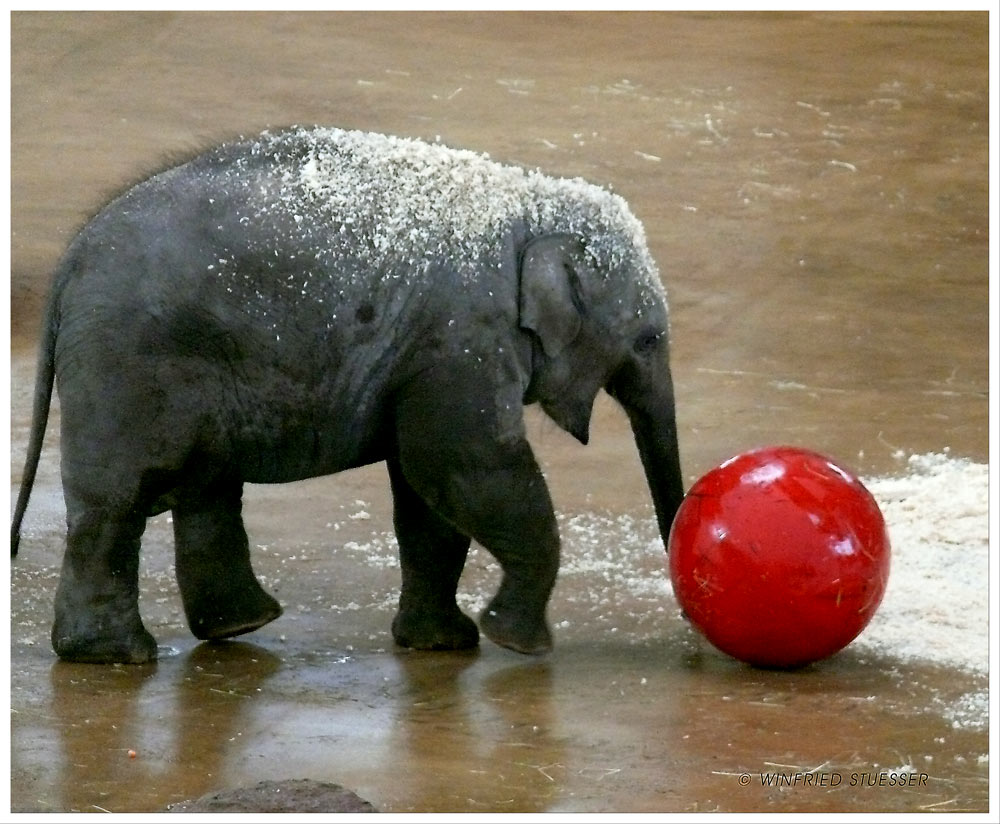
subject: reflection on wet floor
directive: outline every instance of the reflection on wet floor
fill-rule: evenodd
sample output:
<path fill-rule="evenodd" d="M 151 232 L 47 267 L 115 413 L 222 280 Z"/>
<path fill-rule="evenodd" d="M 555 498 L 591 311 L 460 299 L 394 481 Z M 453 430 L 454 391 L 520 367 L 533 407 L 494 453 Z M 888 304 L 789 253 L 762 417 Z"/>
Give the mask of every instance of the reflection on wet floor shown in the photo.
<path fill-rule="evenodd" d="M 19 483 L 27 432 L 38 309 L 50 272 L 75 228 L 116 188 L 169 155 L 268 126 L 314 122 L 435 139 L 550 172 L 612 185 L 641 218 L 668 288 L 682 458 L 689 481 L 736 452 L 762 444 L 793 443 L 825 452 L 862 475 L 903 473 L 909 453 L 941 452 L 987 460 L 988 16 L 979 14 L 424 14 L 243 15 L 15 14 L 12 18 L 12 489 Z M 199 646 L 185 628 L 172 568 L 171 530 L 166 515 L 152 521 L 143 543 L 143 619 L 169 653 L 149 667 L 100 667 L 56 662 L 48 642 L 64 525 L 58 466 L 58 408 L 54 413 L 21 548 L 11 572 L 11 801 L 14 811 L 161 811 L 168 804 L 266 779 L 307 778 L 343 784 L 384 811 L 854 811 L 958 812 L 988 808 L 989 736 L 980 705 L 968 700 L 988 691 L 987 676 L 857 646 L 798 672 L 749 669 L 705 646 L 679 617 L 667 584 L 648 494 L 626 419 L 611 401 L 600 398 L 586 449 L 532 410 L 527 425 L 560 514 L 564 567 L 550 609 L 557 649 L 544 659 L 524 658 L 488 644 L 469 654 L 408 653 L 394 648 L 388 631 L 399 586 L 385 470 L 381 465 L 331 478 L 248 491 L 246 513 L 258 575 L 287 609 L 282 619 L 236 642 Z M 466 566 L 461 605 L 474 615 L 496 586 L 496 565 L 479 549 Z"/>
<path fill-rule="evenodd" d="M 48 688 L 17 699 L 25 718 L 14 727 L 15 774 L 46 793 L 29 804 L 29 787 L 18 788 L 25 809 L 152 810 L 223 787 L 239 786 L 239 775 L 337 781 L 387 811 L 739 811 L 794 807 L 814 811 L 971 809 L 986 792 L 985 767 L 967 754 L 977 751 L 981 734 L 959 730 L 918 707 L 960 689 L 951 674 L 924 666 L 901 675 L 894 661 L 865 659 L 851 652 L 794 674 L 753 670 L 698 647 L 680 626 L 659 643 L 568 642 L 547 659 L 523 658 L 494 647 L 463 654 L 337 651 L 323 653 L 288 642 L 204 644 L 143 667 L 51 666 Z M 824 792 L 776 783 L 798 773 L 827 776 Z M 866 787 L 881 774 L 916 777 L 910 787 Z"/>
<path fill-rule="evenodd" d="M 55 662 L 46 639 L 57 567 L 26 555 L 14 567 L 12 776 L 16 810 L 154 810 L 216 790 L 250 785 L 261 779 L 305 778 L 342 784 L 386 811 L 674 811 L 980 809 L 988 789 L 985 727 L 947 712 L 987 686 L 985 676 L 892 657 L 855 644 L 833 658 L 795 672 L 758 671 L 723 656 L 697 637 L 675 611 L 656 549 L 634 551 L 655 534 L 652 526 L 618 516 L 563 519 L 564 570 L 550 608 L 558 645 L 550 657 L 526 658 L 487 643 L 473 653 L 416 653 L 395 649 L 388 634 L 398 582 L 387 539 L 355 512 L 379 511 L 366 500 L 346 506 L 335 552 L 280 537 L 255 552 L 256 571 L 287 607 L 282 619 L 236 642 L 199 645 L 187 634 L 168 561 L 169 526 L 162 517 L 150 525 L 142 585 L 144 618 L 162 646 L 156 665 L 106 667 Z M 495 565 L 476 549 L 460 588 L 470 606 L 482 603 L 495 586 Z M 927 777 L 911 788 L 850 786 L 881 775 Z M 798 774 L 824 775 L 838 786 L 822 788 L 765 785 Z M 632 557 L 602 550 L 602 538 L 630 546 Z M 299 513 L 320 531 L 321 513 L 304 506 Z"/>

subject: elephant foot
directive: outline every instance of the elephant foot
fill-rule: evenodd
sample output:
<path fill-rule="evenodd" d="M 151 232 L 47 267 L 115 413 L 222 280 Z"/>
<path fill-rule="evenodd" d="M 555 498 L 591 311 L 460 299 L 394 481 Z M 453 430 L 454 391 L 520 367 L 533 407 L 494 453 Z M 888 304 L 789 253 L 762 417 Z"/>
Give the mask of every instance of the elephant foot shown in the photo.
<path fill-rule="evenodd" d="M 185 609 L 190 630 L 198 640 L 219 640 L 249 633 L 267 624 L 281 616 L 283 611 L 279 603 L 270 595 L 258 586 L 238 601 L 231 600 L 226 602 L 207 598 L 194 603 L 185 603 Z"/>
<path fill-rule="evenodd" d="M 443 614 L 439 611 L 399 610 L 392 623 L 392 632 L 394 640 L 399 646 L 421 650 L 455 650 L 470 649 L 479 645 L 479 631 L 474 621 L 456 608 Z"/>
<path fill-rule="evenodd" d="M 499 645 L 523 654 L 538 655 L 548 653 L 553 645 L 551 633 L 543 617 L 535 618 L 526 615 L 522 612 L 502 607 L 494 602 L 485 610 L 480 619 L 480 626 L 483 632 L 490 640 Z"/>
<path fill-rule="evenodd" d="M 137 626 L 123 627 L 116 631 L 110 631 L 107 625 L 99 622 L 57 620 L 52 631 L 52 647 L 60 659 L 72 662 L 108 664 L 120 663 L 129 664 L 141 664 L 153 661 L 157 658 L 157 642 L 139 621 Z"/>

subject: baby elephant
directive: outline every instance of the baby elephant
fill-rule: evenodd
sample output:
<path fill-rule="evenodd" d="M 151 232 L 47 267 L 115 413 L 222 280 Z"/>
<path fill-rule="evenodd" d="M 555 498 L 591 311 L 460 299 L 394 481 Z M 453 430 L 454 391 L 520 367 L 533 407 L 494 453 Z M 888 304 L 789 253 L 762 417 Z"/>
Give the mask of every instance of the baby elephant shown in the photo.
<path fill-rule="evenodd" d="M 104 207 L 77 235 L 56 270 L 45 317 L 26 466 L 12 524 L 13 555 L 38 462 L 54 383 L 61 399 L 61 466 L 69 528 L 51 635 L 54 649 L 64 660 L 144 663 L 157 655 L 138 609 L 139 548 L 147 517 L 172 509 L 178 582 L 189 627 L 199 639 L 219 639 L 251 631 L 278 617 L 282 609 L 254 577 L 241 511 L 243 483 L 286 483 L 385 460 L 389 470 L 402 573 L 400 601 L 391 629 L 398 645 L 423 649 L 460 649 L 478 644 L 478 626 L 456 606 L 456 589 L 472 538 L 492 553 L 503 570 L 502 584 L 478 623 L 490 640 L 522 653 L 545 653 L 553 644 L 545 615 L 559 561 L 559 535 L 548 490 L 525 436 L 522 405 L 537 402 L 558 425 L 586 444 L 593 402 L 601 387 L 621 403 L 630 418 L 664 539 L 682 498 L 664 292 L 641 226 L 621 197 L 579 180 L 558 179 L 491 161 L 486 156 L 409 139 L 328 128 L 294 128 L 220 146 L 143 181 Z"/>

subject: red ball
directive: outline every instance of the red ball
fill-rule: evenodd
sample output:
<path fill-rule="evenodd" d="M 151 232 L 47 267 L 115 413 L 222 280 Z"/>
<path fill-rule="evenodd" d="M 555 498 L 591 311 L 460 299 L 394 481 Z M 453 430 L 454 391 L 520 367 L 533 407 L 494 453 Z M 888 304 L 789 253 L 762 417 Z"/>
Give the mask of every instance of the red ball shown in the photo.
<path fill-rule="evenodd" d="M 686 495 L 675 518 L 668 540 L 668 565 L 675 596 L 688 619 L 717 649 L 757 667 L 794 668 L 828 657 L 846 646 L 866 627 L 882 601 L 889 573 L 890 545 L 884 519 L 876 501 L 858 479 L 825 456 L 795 447 L 772 447 L 751 451 L 731 458 L 699 479 Z"/>

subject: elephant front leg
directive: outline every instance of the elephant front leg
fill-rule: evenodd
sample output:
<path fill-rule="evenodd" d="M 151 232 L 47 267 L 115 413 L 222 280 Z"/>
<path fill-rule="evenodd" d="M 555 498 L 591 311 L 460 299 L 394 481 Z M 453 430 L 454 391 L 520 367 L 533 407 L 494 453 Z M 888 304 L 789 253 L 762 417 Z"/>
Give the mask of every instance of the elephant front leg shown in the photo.
<path fill-rule="evenodd" d="M 276 600 L 261 587 L 252 569 L 248 541 L 241 515 L 242 484 L 235 484 L 212 497 L 177 505 L 173 510 L 177 578 L 188 624 L 195 637 L 204 640 L 221 639 L 250 632 L 280 617 L 282 609 Z"/>
<path fill-rule="evenodd" d="M 397 409 L 397 431 L 401 468 L 409 484 L 441 518 L 478 542 L 498 560 L 503 572 L 502 585 L 480 618 L 480 630 L 495 643 L 523 653 L 543 653 L 551 649 L 552 640 L 546 619 L 546 608 L 557 574 L 559 559 L 559 534 L 547 486 L 526 439 L 519 433 L 498 427 L 490 418 L 496 389 L 474 370 L 463 376 L 457 368 L 443 377 L 441 386 L 429 381 L 411 389 Z"/>
<path fill-rule="evenodd" d="M 130 514 L 117 518 L 100 509 L 84 509 L 74 502 L 72 495 L 67 494 L 69 528 L 61 575 L 55 598 L 55 618 L 51 638 L 54 651 L 63 660 L 92 663 L 143 663 L 156 659 L 157 643 L 142 623 L 138 607 L 138 575 L 140 540 L 146 524 L 143 516 Z"/>
<path fill-rule="evenodd" d="M 479 632 L 475 622 L 460 611 L 455 599 L 457 587 L 471 542 L 469 537 L 459 532 L 431 509 L 407 482 L 396 460 L 389 460 L 388 466 L 394 501 L 394 525 L 399 547 L 402 582 L 399 609 L 392 623 L 394 641 L 401 646 L 419 649 L 442 650 L 468 649 L 478 646 Z"/>
<path fill-rule="evenodd" d="M 546 618 L 547 604 L 557 576 L 559 560 L 559 538 L 557 525 L 546 484 L 526 441 L 521 459 L 514 465 L 489 472 L 472 472 L 473 478 L 477 478 L 478 495 L 465 503 L 461 517 L 473 526 L 473 536 L 496 557 L 503 571 L 500 587 L 480 618 L 480 628 L 486 636 L 498 644 L 525 654 L 539 654 L 552 650 L 552 639 Z"/>

